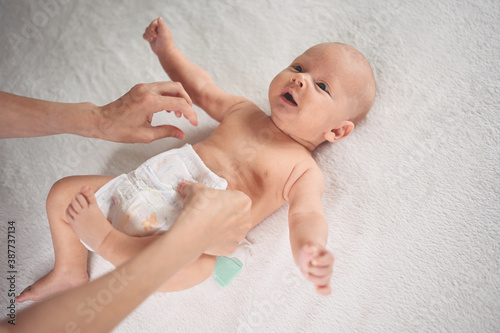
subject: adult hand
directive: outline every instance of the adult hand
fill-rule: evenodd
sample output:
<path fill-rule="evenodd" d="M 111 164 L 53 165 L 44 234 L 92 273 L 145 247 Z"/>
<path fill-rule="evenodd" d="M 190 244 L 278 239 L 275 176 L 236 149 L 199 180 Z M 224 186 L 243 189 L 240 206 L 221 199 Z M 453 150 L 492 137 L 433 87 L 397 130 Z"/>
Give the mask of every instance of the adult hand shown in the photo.
<path fill-rule="evenodd" d="M 178 222 L 183 223 L 186 221 L 193 228 L 192 232 L 201 232 L 200 242 L 205 242 L 205 253 L 215 255 L 226 255 L 232 253 L 236 250 L 238 243 L 243 240 L 248 232 L 252 227 L 250 216 L 251 204 L 251 200 L 247 195 L 242 192 L 233 190 L 215 190 L 198 183 L 181 182 L 178 189 L 180 194 L 185 198 L 183 215 L 187 217 L 186 219 L 178 219 Z"/>
<path fill-rule="evenodd" d="M 178 274 L 181 269 L 198 258 L 207 249 L 217 243 L 229 253 L 234 251 L 238 241 L 243 240 L 251 225 L 249 216 L 251 201 L 243 192 L 229 190 L 223 191 L 208 188 L 201 184 L 181 183 L 179 191 L 185 199 L 185 208 L 172 227 L 140 252 L 113 271 L 87 284 L 71 289 L 40 302 L 34 304 L 17 314 L 15 332 L 53 332 L 58 331 L 109 332 L 134 309 L 166 281 Z M 94 311 L 92 321 L 76 310 L 85 305 L 90 306 L 88 302 L 99 298 L 103 291 L 112 291 L 112 296 L 98 312 Z M 6 321 L 0 323 L 0 332 L 9 332 L 12 326 Z M 117 279 L 123 283 L 116 288 Z"/>
<path fill-rule="evenodd" d="M 116 101 L 102 107 L 89 102 L 79 103 L 64 103 L 41 100 L 12 94 L 0 91 L 0 138 L 14 138 L 35 137 L 62 134 L 72 134 L 120 142 L 148 142 L 168 136 L 180 138 L 184 138 L 184 133 L 176 127 L 167 125 L 157 126 L 151 126 L 153 114 L 162 110 L 173 111 L 179 117 L 183 114 L 193 125 L 197 125 L 196 113 L 192 108 L 192 101 L 180 83 L 168 82 L 153 83 L 136 85 L 126 94 Z"/>
<path fill-rule="evenodd" d="M 184 133 L 177 127 L 170 125 L 166 125 L 152 126 L 151 123 L 154 113 L 164 110 L 168 112 L 174 111 L 177 117 L 183 116 L 189 120 L 192 125 L 197 126 L 198 123 L 196 114 L 192 107 L 192 101 L 180 83 L 172 82 L 155 82 L 157 83 L 139 84 L 135 86 L 127 93 L 116 101 L 99 108 L 95 115 L 95 121 L 98 131 L 96 136 L 102 139 L 119 142 L 141 142 L 145 143 L 166 137 L 175 137 L 181 139 L 184 137 Z"/>

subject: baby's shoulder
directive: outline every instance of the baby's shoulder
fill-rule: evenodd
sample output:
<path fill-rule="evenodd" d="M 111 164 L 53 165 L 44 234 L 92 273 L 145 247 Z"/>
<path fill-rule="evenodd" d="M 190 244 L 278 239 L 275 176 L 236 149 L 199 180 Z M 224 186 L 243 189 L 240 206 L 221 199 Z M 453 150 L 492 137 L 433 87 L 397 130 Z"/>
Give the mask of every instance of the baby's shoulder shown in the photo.
<path fill-rule="evenodd" d="M 318 188 L 321 192 L 324 187 L 324 178 L 323 174 L 321 170 L 318 166 L 316 162 L 311 155 L 305 155 L 305 158 L 297 162 L 293 168 L 285 184 L 283 192 L 285 198 L 288 202 L 290 191 L 294 188 L 302 188 L 305 186 L 308 188 Z M 301 184 L 300 186 L 297 184 Z"/>
<path fill-rule="evenodd" d="M 245 98 L 241 98 L 238 102 L 231 107 L 226 114 L 226 117 L 230 116 L 233 118 L 247 117 L 252 115 L 265 114 L 263 110 L 250 100 Z"/>
<path fill-rule="evenodd" d="M 312 156 L 309 152 L 304 152 L 306 153 L 301 154 L 300 158 L 297 159 L 295 164 L 294 171 L 300 176 L 307 172 L 310 173 L 318 174 L 322 174 L 321 170 Z"/>

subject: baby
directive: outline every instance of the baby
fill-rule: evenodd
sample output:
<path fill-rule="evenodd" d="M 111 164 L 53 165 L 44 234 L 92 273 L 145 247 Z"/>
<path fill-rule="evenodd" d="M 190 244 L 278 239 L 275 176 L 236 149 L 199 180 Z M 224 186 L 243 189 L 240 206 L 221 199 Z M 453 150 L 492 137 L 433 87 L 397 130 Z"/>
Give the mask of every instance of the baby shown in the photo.
<path fill-rule="evenodd" d="M 313 46 L 298 57 L 272 80 L 269 89 L 270 117 L 248 99 L 228 94 L 216 86 L 207 72 L 190 62 L 174 44 L 171 32 L 160 17 L 153 21 L 146 29 L 144 36 L 170 78 L 181 83 L 194 102 L 220 123 L 214 132 L 206 139 L 194 145 L 166 152 L 152 158 L 131 173 L 114 178 L 101 176 L 78 176 L 62 179 L 53 186 L 47 200 L 47 211 L 55 252 L 55 264 L 53 270 L 27 289 L 17 298 L 19 302 L 42 299 L 54 293 L 88 282 L 87 251 L 80 239 L 104 258 L 116 266 L 132 257 L 156 238 L 155 234 L 166 231 L 182 208 L 182 200 L 176 191 L 180 180 L 201 182 L 210 187 L 243 191 L 252 200 L 251 219 L 254 227 L 283 204 L 289 202 L 289 223 L 291 250 L 295 261 L 303 275 L 312 283 L 319 294 L 329 294 L 334 257 L 326 248 L 328 227 L 321 205 L 321 197 L 324 190 L 324 178 L 310 152 L 325 141 L 336 142 L 348 136 L 359 121 L 365 117 L 374 102 L 376 86 L 373 73 L 365 57 L 351 46 L 339 43 L 326 43 Z M 220 251 L 214 247 L 165 283 L 161 290 L 170 291 L 186 289 L 202 282 L 213 272 Z M 95 197 L 90 188 L 97 190 Z"/>

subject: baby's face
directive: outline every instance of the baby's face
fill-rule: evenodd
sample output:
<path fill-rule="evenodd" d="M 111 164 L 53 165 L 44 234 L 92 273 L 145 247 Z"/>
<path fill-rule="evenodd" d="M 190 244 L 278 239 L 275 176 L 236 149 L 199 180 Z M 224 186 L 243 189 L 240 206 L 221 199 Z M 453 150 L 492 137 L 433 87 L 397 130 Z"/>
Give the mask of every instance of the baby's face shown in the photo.
<path fill-rule="evenodd" d="M 329 43 L 314 46 L 294 60 L 290 66 L 278 74 L 270 84 L 269 95 L 271 110 L 271 118 L 277 127 L 296 140 L 308 143 L 314 148 L 325 140 L 325 134 L 329 132 L 343 121 L 349 118 L 350 100 L 348 91 L 349 87 L 344 86 L 349 82 L 348 58 L 344 49 L 340 45 Z"/>

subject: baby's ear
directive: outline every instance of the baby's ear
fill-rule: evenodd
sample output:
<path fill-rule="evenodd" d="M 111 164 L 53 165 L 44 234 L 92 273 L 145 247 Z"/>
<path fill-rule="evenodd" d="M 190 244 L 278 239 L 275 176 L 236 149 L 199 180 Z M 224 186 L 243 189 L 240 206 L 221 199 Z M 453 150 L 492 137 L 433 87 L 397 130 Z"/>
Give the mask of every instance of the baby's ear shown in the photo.
<path fill-rule="evenodd" d="M 346 137 L 351 133 L 355 126 L 353 122 L 347 120 L 342 122 L 339 126 L 324 134 L 325 139 L 330 142 L 335 142 L 340 140 Z"/>

